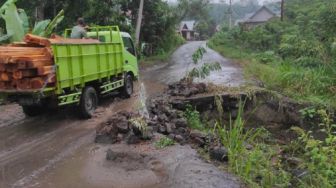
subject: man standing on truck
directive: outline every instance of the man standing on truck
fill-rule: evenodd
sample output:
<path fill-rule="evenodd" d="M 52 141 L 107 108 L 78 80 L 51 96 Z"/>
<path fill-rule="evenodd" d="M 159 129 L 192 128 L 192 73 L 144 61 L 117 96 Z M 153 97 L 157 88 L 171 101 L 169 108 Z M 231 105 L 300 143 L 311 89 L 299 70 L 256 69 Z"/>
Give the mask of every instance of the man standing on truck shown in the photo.
<path fill-rule="evenodd" d="M 87 38 L 87 30 L 86 32 L 87 27 L 83 18 L 78 18 L 77 23 L 77 25 L 73 27 L 71 34 L 71 38 L 74 39 L 80 39 Z"/>

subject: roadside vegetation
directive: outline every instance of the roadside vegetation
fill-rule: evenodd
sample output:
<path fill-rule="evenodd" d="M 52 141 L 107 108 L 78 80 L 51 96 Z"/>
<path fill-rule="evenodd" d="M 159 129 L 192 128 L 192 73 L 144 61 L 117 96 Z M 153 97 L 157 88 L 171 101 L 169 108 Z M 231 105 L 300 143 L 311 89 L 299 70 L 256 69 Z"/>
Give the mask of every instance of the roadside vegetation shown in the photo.
<path fill-rule="evenodd" d="M 199 130 L 208 134 L 213 134 L 213 138 L 226 148 L 228 157 L 227 167 L 229 171 L 236 174 L 246 183 L 248 187 L 264 187 L 268 188 L 279 187 L 322 187 L 331 188 L 336 186 L 335 177 L 336 179 L 336 136 L 334 131 L 336 126 L 332 119 L 332 115 L 325 110 L 321 109 L 317 109 L 309 112 L 309 115 L 302 110 L 303 118 L 313 119 L 321 121 L 316 129 L 315 133 L 304 130 L 298 127 L 294 127 L 289 131 L 293 137 L 286 143 L 277 140 L 273 134 L 264 128 L 252 128 L 246 127 L 246 122 L 243 116 L 243 102 L 240 103 L 237 117 L 228 121 L 223 121 L 222 117 L 224 113 L 221 107 L 222 103 L 219 96 L 216 102 L 218 115 L 217 120 L 214 124 L 209 122 L 205 122 L 200 113 L 191 106 L 187 106 L 185 113 L 190 128 Z M 316 133 L 323 135 L 321 140 L 316 138 Z M 209 146 L 204 149 L 209 149 Z"/>
<path fill-rule="evenodd" d="M 154 143 L 154 144 L 157 149 L 161 149 L 171 146 L 175 145 L 175 141 L 167 137 L 162 137 L 162 138 Z"/>
<path fill-rule="evenodd" d="M 292 0 L 286 2 L 286 16 L 284 21 L 276 20 L 271 21 L 266 24 L 250 29 L 245 29 L 238 27 L 230 29 L 224 28 L 209 41 L 208 45 L 227 57 L 237 60 L 243 65 L 247 78 L 254 78 L 261 81 L 261 85 L 272 90 L 278 91 L 299 101 L 306 101 L 327 106 L 336 106 L 336 71 L 335 50 L 336 44 L 335 37 L 336 29 L 335 25 L 336 15 L 336 1 L 332 1 L 324 2 L 316 0 Z"/>

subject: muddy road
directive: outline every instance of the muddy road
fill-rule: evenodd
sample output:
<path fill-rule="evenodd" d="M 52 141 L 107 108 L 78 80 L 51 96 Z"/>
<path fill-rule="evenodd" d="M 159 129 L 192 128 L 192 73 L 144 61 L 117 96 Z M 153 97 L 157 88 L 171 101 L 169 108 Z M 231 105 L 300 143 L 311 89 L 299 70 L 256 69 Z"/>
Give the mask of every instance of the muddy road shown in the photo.
<path fill-rule="evenodd" d="M 150 187 L 240 187 L 240 183 L 231 175 L 220 170 L 214 166 L 201 160 L 196 151 L 187 146 L 175 146 L 161 150 L 154 149 L 153 142 L 147 142 L 134 146 L 123 143 L 112 145 L 106 145 L 94 144 L 95 128 L 114 114 L 120 111 L 133 111 L 139 108 L 139 84 L 138 82 L 136 92 L 131 99 L 123 100 L 113 97 L 103 99 L 95 117 L 90 120 L 79 120 L 75 114 L 75 109 L 66 109 L 56 112 L 50 112 L 39 117 L 31 118 L 26 118 L 20 107 L 14 104 L 0 106 L 0 188 L 15 187 L 78 187 L 84 188 L 95 187 L 123 187 L 127 188 Z M 185 61 L 190 61 L 193 53 L 200 45 L 205 45 L 205 42 L 191 42 L 179 48 L 173 55 L 170 63 L 153 67 L 142 71 L 142 79 L 147 89 L 148 97 L 158 95 L 167 84 L 176 81 L 184 76 L 186 69 Z M 211 76 L 207 81 L 232 86 L 236 86 L 244 83 L 240 70 L 214 51 L 208 49 L 205 61 L 219 61 L 223 66 L 223 70 Z M 105 157 L 108 148 L 121 153 L 125 156 L 116 162 L 106 162 Z"/>

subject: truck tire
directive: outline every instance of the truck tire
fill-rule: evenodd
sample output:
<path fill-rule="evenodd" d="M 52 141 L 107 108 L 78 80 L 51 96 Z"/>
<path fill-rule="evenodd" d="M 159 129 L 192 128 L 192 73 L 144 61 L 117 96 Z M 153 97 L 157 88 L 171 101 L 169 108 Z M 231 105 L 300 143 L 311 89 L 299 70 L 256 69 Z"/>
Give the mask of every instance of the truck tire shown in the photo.
<path fill-rule="evenodd" d="M 133 93 L 134 90 L 133 85 L 133 79 L 131 75 L 127 74 L 124 81 L 124 85 L 122 89 L 122 93 L 121 91 L 122 96 L 126 98 L 130 98 Z"/>
<path fill-rule="evenodd" d="M 43 114 L 45 112 L 43 107 L 42 106 L 34 105 L 23 105 L 22 107 L 23 111 L 26 116 L 33 117 Z"/>
<path fill-rule="evenodd" d="M 88 119 L 92 117 L 98 105 L 98 98 L 96 90 L 92 87 L 85 87 L 83 90 L 81 97 L 80 104 L 80 114 L 82 118 Z"/>

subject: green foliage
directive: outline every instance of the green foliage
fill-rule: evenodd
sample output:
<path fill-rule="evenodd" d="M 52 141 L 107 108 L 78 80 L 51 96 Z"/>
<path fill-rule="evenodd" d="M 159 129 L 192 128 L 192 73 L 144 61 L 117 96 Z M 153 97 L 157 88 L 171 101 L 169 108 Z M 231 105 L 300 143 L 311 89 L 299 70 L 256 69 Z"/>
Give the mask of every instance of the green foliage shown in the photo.
<path fill-rule="evenodd" d="M 229 163 L 229 169 L 238 175 L 252 187 L 286 187 L 290 185 L 290 174 L 282 169 L 280 164 L 272 162 L 277 158 L 276 148 L 265 144 L 263 141 L 264 137 L 268 137 L 268 132 L 264 129 L 253 129 L 245 130 L 245 122 L 242 117 L 243 109 L 242 103 L 240 103 L 237 117 L 235 121 L 230 121 L 229 126 L 222 126 L 221 124 L 217 123 L 214 131 L 219 135 L 221 143 L 228 149 Z M 252 149 L 247 149 L 246 144 L 253 144 Z"/>
<path fill-rule="evenodd" d="M 308 118 L 317 118 L 321 121 L 318 132 L 323 134 L 322 139 L 318 139 L 313 136 L 313 132 L 304 130 L 298 127 L 291 128 L 298 134 L 298 138 L 293 138 L 290 144 L 286 145 L 277 145 L 272 142 L 269 133 L 264 129 L 246 129 L 244 120 L 242 118 L 242 105 L 241 103 L 236 121 L 231 122 L 228 127 L 217 122 L 213 133 L 218 133 L 221 143 L 228 149 L 229 155 L 229 170 L 237 174 L 252 187 L 300 187 L 304 188 L 309 187 L 322 187 L 331 188 L 336 186 L 336 131 L 336 125 L 333 121 L 333 115 L 326 110 L 313 108 L 307 108 L 300 111 Z M 217 106 L 222 104 L 218 102 Z M 247 149 L 246 145 L 250 145 Z"/>
<path fill-rule="evenodd" d="M 196 67 L 191 70 L 188 75 L 189 78 L 200 78 L 204 79 L 209 76 L 211 72 L 216 71 L 217 71 L 221 70 L 221 66 L 220 63 L 216 62 L 214 63 L 206 63 L 204 64 L 200 67 Z"/>
<path fill-rule="evenodd" d="M 15 4 L 17 0 L 9 0 L 5 2 L 0 9 L 0 13 L 1 17 L 5 20 L 7 35 L 10 37 L 6 37 L 2 39 L 9 38 L 10 40 L 10 42 L 18 42 L 22 41 L 23 38 L 25 33 L 24 34 L 24 29 L 22 21 L 17 10 L 17 8 Z"/>
<path fill-rule="evenodd" d="M 336 124 L 333 123 L 330 114 L 328 114 L 326 110 L 319 110 L 315 113 L 318 114 L 322 121 L 320 125 L 320 131 L 326 135 L 324 140 L 318 140 L 312 136 L 312 132 L 308 131 L 308 132 L 298 127 L 294 127 L 293 130 L 299 135 L 299 139 L 292 142 L 291 144 L 296 146 L 294 147 L 288 147 L 291 148 L 295 148 L 295 150 L 286 151 L 303 158 L 303 162 L 296 168 L 302 169 L 307 171 L 304 176 L 299 179 L 298 187 L 324 187 L 331 188 L 336 186 L 336 133 L 334 132 L 336 129 Z"/>
<path fill-rule="evenodd" d="M 204 130 L 204 126 L 202 122 L 201 121 L 200 114 L 195 108 L 190 105 L 189 106 L 188 104 L 185 112 L 185 116 L 187 119 L 188 124 L 192 129 L 203 130 Z"/>
<path fill-rule="evenodd" d="M 48 25 L 45 30 L 42 36 L 46 37 L 50 37 L 50 36 L 56 27 L 61 23 L 64 18 L 64 10 L 61 10 L 56 16 Z"/>
<path fill-rule="evenodd" d="M 23 9 L 17 9 L 15 4 L 17 0 L 7 0 L 4 4 L 0 9 L 1 16 L 5 21 L 6 25 L 7 35 L 0 37 L 0 41 L 5 41 L 9 40 L 9 42 L 22 42 L 24 35 L 30 31 L 29 26 L 29 21 L 28 17 L 26 13 Z M 32 30 L 33 34 L 41 36 L 46 37 L 50 36 L 53 31 L 58 24 L 63 20 L 64 16 L 64 11 L 62 10 L 55 18 L 53 21 L 48 20 L 44 20 L 36 23 L 34 28 Z"/>
<path fill-rule="evenodd" d="M 38 25 L 34 33 L 38 33 L 44 36 L 50 36 L 52 30 L 56 29 L 56 32 L 61 33 L 63 32 L 65 28 L 70 28 L 74 26 L 78 17 L 83 17 L 88 25 L 118 25 L 121 30 L 130 33 L 134 33 L 134 27 L 137 20 L 137 17 L 140 0 L 102 0 L 98 1 L 88 0 L 79 0 L 75 1 L 71 0 L 59 0 L 55 1 L 49 0 L 43 0 L 17 1 L 10 0 L 10 2 L 16 2 L 17 7 L 24 9 L 27 13 L 30 20 L 22 22 L 26 25 L 22 30 L 21 24 L 18 24 L 9 28 L 8 37 L 4 37 L 2 39 L 11 38 L 14 32 L 18 32 L 24 30 L 16 41 L 21 41 L 24 35 L 29 29 L 27 30 L 27 25 Z M 175 12 L 175 8 L 169 7 L 165 1 L 161 0 L 146 0 L 144 10 L 143 25 L 140 38 L 141 43 L 146 43 L 149 47 L 145 54 L 146 56 L 159 55 L 167 53 L 183 42 L 180 37 L 176 35 L 175 26 L 179 21 Z M 45 27 L 45 22 L 39 23 L 40 21 L 47 20 L 52 20 L 56 16 L 55 22 L 51 21 L 48 27 Z M 56 14 L 63 9 L 64 11 L 64 18 L 61 23 L 62 16 Z M 11 20 L 17 17 L 13 14 L 7 18 Z M 0 0 L 0 5 L 6 2 L 5 0 Z M 43 34 L 42 28 L 46 28 L 46 33 Z M 5 26 L 0 23 L 0 27 L 5 28 Z M 18 23 L 18 20 L 10 24 Z M 17 29 L 17 25 L 21 28 Z"/>
<path fill-rule="evenodd" d="M 201 61 L 202 60 L 205 53 L 207 52 L 205 48 L 203 47 L 199 47 L 194 53 L 192 56 L 192 57 L 194 64 L 198 64 L 200 60 Z"/>
<path fill-rule="evenodd" d="M 162 137 L 161 139 L 154 143 L 155 147 L 159 149 L 161 149 L 171 146 L 175 145 L 175 141 L 167 137 Z"/>
<path fill-rule="evenodd" d="M 305 101 L 332 106 L 336 105 L 335 87 L 336 83 L 336 79 L 335 75 L 336 71 L 335 65 L 336 45 L 336 37 L 332 18 L 336 15 L 335 6 L 336 0 L 325 2 L 314 0 L 291 0 L 286 3 L 286 20 L 282 22 L 276 19 L 254 28 L 247 30 L 243 28 L 236 27 L 231 30 L 224 28 L 210 40 L 209 45 L 221 53 L 228 57 L 235 58 L 249 62 L 244 64 L 245 72 L 247 76 L 259 79 L 266 88 L 278 91 L 298 100 Z"/>
<path fill-rule="evenodd" d="M 52 20 L 42 20 L 44 21 L 37 22 L 32 31 L 32 34 L 40 36 L 44 35 L 44 33 L 46 29 L 51 21 Z"/>
<path fill-rule="evenodd" d="M 312 119 L 313 118 L 314 118 L 317 112 L 316 108 L 312 107 L 308 107 L 310 108 L 306 108 L 299 111 L 303 117 Z"/>
<path fill-rule="evenodd" d="M 21 19 L 25 34 L 26 33 L 28 33 L 30 29 L 29 20 L 29 19 L 25 11 L 26 10 L 20 9 L 16 10 L 18 11 L 20 19 Z"/>
<path fill-rule="evenodd" d="M 204 63 L 200 66 L 202 67 L 195 67 L 189 72 L 188 72 L 186 76 L 187 78 L 188 79 L 192 81 L 195 78 L 203 78 L 203 79 L 210 75 L 211 72 L 221 70 L 221 66 L 220 63 L 216 62 L 214 63 Z M 204 54 L 207 52 L 205 48 L 203 47 L 199 47 L 194 53 L 192 56 L 193 63 L 196 65 L 203 61 Z"/>

